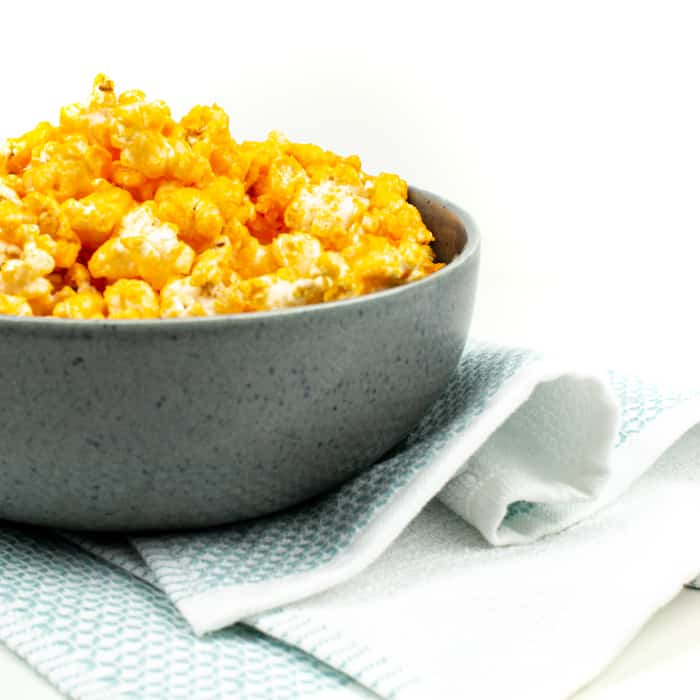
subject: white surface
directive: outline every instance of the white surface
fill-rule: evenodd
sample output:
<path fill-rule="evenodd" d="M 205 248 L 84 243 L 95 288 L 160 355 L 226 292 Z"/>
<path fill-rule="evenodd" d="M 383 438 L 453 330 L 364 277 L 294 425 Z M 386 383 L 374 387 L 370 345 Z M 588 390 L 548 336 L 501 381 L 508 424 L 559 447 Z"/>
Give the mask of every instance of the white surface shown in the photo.
<path fill-rule="evenodd" d="M 684 590 L 655 616 L 617 659 L 593 682 L 574 696 L 571 700 L 643 700 L 647 698 L 667 698 L 696 697 L 700 683 L 700 591 Z"/>
<path fill-rule="evenodd" d="M 2 696 L 16 700 L 56 700 L 64 697 L 22 661 L 0 644 L 0 689 Z"/>
<path fill-rule="evenodd" d="M 170 102 L 178 113 L 194 101 L 218 101 L 231 112 L 234 135 L 251 139 L 279 127 L 293 139 L 314 141 L 344 152 L 359 152 L 368 170 L 394 170 L 412 182 L 453 198 L 473 213 L 484 236 L 484 256 L 474 334 L 485 338 L 549 348 L 569 348 L 650 375 L 700 378 L 695 368 L 700 344 L 696 307 L 700 292 L 699 258 L 700 106 L 696 5 L 692 2 L 482 3 L 350 3 L 216 3 L 201 0 L 194 5 L 173 3 L 13 3 L 3 10 L 1 135 L 16 135 L 41 118 L 55 118 L 59 105 L 86 96 L 93 73 L 105 69 L 122 88 L 139 87 Z M 667 689 L 698 682 L 692 671 L 700 644 L 700 594 L 685 593 L 644 632 L 646 654 L 634 650 L 623 668 L 653 667 L 653 675 L 638 682 L 645 688 L 662 679 Z M 55 695 L 21 666 L 1 656 L 0 672 L 2 696 L 39 699 Z M 640 690 L 616 681 L 598 698 L 640 698 Z"/>

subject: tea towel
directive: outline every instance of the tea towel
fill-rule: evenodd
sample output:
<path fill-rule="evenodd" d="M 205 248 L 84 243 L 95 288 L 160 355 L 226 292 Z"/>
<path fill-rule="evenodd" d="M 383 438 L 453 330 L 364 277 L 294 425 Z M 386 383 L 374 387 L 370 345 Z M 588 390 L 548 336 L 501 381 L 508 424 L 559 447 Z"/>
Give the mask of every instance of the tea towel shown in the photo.
<path fill-rule="evenodd" d="M 413 433 L 380 464 L 314 503 L 256 521 L 198 532 L 134 538 L 46 532 L 7 525 L 0 536 L 0 637 L 66 693 L 77 698 L 121 697 L 191 699 L 234 697 L 383 697 L 388 698 L 461 697 L 500 698 L 507 692 L 533 698 L 561 698 L 594 675 L 653 612 L 700 569 L 692 535 L 700 482 L 700 402 L 697 391 L 663 391 L 617 372 L 592 371 L 535 353 L 472 343 L 445 393 Z"/>

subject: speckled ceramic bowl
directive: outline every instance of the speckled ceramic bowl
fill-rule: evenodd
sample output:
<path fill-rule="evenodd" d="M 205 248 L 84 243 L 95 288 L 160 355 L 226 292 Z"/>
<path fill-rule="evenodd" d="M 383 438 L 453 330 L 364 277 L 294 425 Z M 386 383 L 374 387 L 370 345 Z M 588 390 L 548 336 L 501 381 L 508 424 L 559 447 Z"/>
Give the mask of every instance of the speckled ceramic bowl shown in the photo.
<path fill-rule="evenodd" d="M 413 189 L 409 195 L 436 236 L 435 251 L 447 267 L 419 282 L 356 299 L 271 312 L 210 318 L 145 321 L 75 321 L 5 317 L 0 320 L 0 518 L 77 529 L 124 530 L 207 526 L 265 514 L 315 496 L 366 468 L 401 439 L 442 391 L 464 348 L 474 300 L 480 245 L 476 227 L 464 212 L 430 193 Z"/>

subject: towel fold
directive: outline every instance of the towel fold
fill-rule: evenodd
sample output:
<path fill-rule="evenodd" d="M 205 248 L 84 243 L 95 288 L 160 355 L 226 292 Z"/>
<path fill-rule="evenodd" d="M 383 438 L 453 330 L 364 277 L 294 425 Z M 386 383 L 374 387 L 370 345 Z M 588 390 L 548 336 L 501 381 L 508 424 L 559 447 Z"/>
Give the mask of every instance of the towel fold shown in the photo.
<path fill-rule="evenodd" d="M 700 569 L 700 557 L 694 555 L 691 531 L 700 484 L 700 392 L 666 392 L 617 372 L 591 371 L 531 352 L 472 343 L 444 394 L 405 441 L 372 468 L 331 493 L 289 511 L 253 521 L 198 532 L 134 537 L 52 533 L 6 525 L 0 535 L 0 637 L 72 697 L 207 698 L 234 697 L 459 697 L 500 698 L 511 692 L 525 698 L 562 698 L 593 676 L 653 612 Z"/>

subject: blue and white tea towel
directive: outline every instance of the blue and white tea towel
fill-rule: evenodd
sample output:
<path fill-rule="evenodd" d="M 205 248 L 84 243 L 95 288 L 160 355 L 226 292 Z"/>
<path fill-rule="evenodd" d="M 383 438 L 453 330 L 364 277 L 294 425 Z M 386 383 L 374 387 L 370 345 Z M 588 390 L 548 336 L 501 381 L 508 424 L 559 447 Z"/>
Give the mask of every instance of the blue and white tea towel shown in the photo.
<path fill-rule="evenodd" d="M 662 415 L 685 396 L 665 395 L 616 374 L 581 373 L 537 354 L 473 344 L 465 356 L 452 383 L 414 432 L 392 456 L 315 504 L 247 524 L 185 534 L 137 538 L 130 540 L 166 593 L 198 634 L 218 629 L 255 614 L 308 597 L 351 578 L 378 557 L 434 496 L 482 533 L 492 545 L 522 543 L 559 530 L 579 520 L 619 494 L 677 438 L 684 427 L 673 415 L 671 433 L 667 438 Z M 635 454 L 613 449 L 644 429 Z"/>
<path fill-rule="evenodd" d="M 522 698 L 562 698 L 594 675 L 651 614 L 700 569 L 692 533 L 700 492 L 700 431 L 690 429 L 700 421 L 699 394 L 661 391 L 617 373 L 588 372 L 532 353 L 471 344 L 449 388 L 410 437 L 386 459 L 333 493 L 301 508 L 245 524 L 199 532 L 127 539 L 65 535 L 80 547 L 117 566 L 124 574 L 45 534 L 6 527 L 0 541 L 0 637 L 75 698 L 121 697 L 201 700 L 228 697 L 250 698 L 376 696 L 390 698 L 460 697 L 499 698 L 512 691 Z M 217 668 L 208 685 L 194 682 L 204 656 Z M 139 619 L 150 633 L 146 663 L 134 665 L 129 653 L 144 654 Z M 73 669 L 72 684 L 56 674 L 58 664 Z M 198 635 L 227 628 L 197 639 L 176 615 L 175 606 Z M 80 626 L 96 646 L 76 643 Z M 103 684 L 95 694 L 81 690 L 87 681 Z M 586 522 L 555 537 L 545 537 L 588 517 Z M 41 584 L 48 575 L 61 581 L 52 588 Z M 624 494 L 613 508 L 594 514 Z M 129 623 L 113 626 L 115 615 Z"/>

